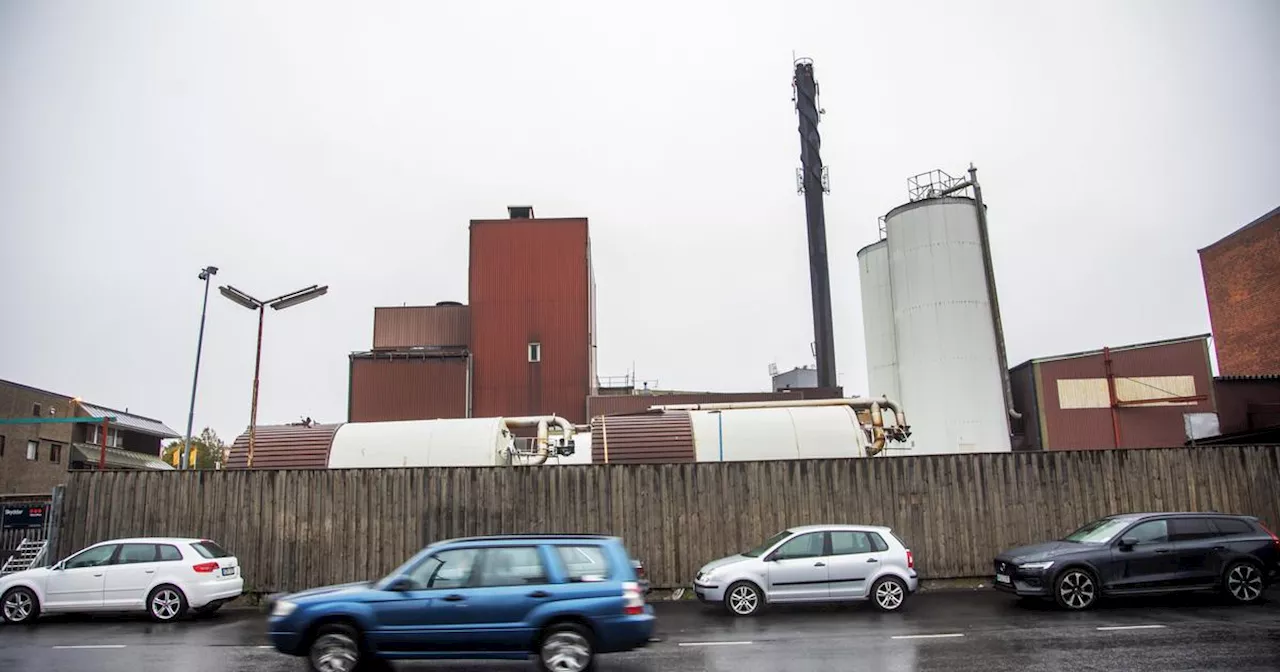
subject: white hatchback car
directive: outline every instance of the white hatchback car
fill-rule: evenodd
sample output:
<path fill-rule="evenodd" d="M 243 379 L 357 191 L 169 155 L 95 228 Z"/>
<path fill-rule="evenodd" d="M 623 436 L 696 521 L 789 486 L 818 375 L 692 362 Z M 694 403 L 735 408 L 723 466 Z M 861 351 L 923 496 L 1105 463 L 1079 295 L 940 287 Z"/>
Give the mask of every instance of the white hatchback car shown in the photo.
<path fill-rule="evenodd" d="M 237 559 L 214 542 L 206 539 L 168 538 L 139 538 L 106 541 L 91 546 L 50 567 L 35 568 L 0 577 L 0 612 L 7 623 L 30 623 L 42 613 L 146 610 L 155 621 L 168 622 L 180 618 L 189 608 L 200 614 L 212 613 L 225 603 L 241 595 L 244 584 Z"/>

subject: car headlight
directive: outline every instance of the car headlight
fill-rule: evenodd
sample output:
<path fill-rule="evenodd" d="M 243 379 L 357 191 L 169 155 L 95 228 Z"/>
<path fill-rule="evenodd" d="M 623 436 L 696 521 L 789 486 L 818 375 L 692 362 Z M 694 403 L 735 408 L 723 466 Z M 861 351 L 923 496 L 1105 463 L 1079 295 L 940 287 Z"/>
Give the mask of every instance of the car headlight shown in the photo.
<path fill-rule="evenodd" d="M 1041 562 L 1037 562 L 1027 563 L 1019 565 L 1019 569 L 1026 570 L 1045 570 L 1051 567 L 1055 563 L 1052 561 L 1045 561 Z"/>
<path fill-rule="evenodd" d="M 288 616 L 296 610 L 298 604 L 287 601 L 281 600 L 274 603 L 271 613 L 271 617 L 276 618 L 280 618 Z"/>
<path fill-rule="evenodd" d="M 716 577 L 718 569 L 710 569 L 712 570 L 707 570 L 700 573 L 702 580 L 707 581 L 713 581 Z"/>

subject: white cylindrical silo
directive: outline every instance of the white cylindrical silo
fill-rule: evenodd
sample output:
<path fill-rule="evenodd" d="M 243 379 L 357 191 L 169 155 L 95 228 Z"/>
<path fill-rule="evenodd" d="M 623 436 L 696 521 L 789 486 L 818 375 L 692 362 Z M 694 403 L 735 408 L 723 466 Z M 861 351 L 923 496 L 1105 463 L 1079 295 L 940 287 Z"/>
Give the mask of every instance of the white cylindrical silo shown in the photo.
<path fill-rule="evenodd" d="M 502 418 L 472 418 L 435 420 L 350 423 L 343 425 L 334 436 L 328 464 L 329 468 L 428 467 L 451 466 L 488 466 L 505 464 L 504 457 L 511 446 L 512 436 Z"/>
<path fill-rule="evenodd" d="M 900 399 L 898 377 L 897 347 L 887 240 L 882 240 L 862 248 L 857 254 L 860 274 L 860 283 L 868 376 L 868 395 Z"/>
<path fill-rule="evenodd" d="M 899 206 L 886 215 L 886 235 L 892 296 L 900 400 L 912 421 L 911 454 L 1007 451 L 1011 450 L 997 346 L 975 204 L 970 198 L 946 197 L 920 200 Z"/>
<path fill-rule="evenodd" d="M 688 410 L 691 421 L 697 462 L 865 457 L 867 440 L 853 409 L 846 406 L 816 406 L 742 409 L 716 411 Z"/>

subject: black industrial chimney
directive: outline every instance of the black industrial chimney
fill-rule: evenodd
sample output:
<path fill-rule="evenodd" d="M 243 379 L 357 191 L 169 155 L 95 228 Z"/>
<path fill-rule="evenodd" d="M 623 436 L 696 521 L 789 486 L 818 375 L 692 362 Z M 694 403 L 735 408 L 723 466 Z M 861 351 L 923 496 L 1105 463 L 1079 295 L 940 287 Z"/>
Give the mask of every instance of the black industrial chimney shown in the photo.
<path fill-rule="evenodd" d="M 818 91 L 812 59 L 800 59 L 795 62 L 793 85 L 794 99 L 799 118 L 799 132 L 801 140 L 801 170 L 797 188 L 803 193 L 805 201 L 809 248 L 812 304 L 816 361 L 819 387 L 830 388 L 837 386 L 833 338 L 833 327 L 823 197 L 826 188 L 825 171 L 820 157 L 819 110 L 817 101 Z"/>

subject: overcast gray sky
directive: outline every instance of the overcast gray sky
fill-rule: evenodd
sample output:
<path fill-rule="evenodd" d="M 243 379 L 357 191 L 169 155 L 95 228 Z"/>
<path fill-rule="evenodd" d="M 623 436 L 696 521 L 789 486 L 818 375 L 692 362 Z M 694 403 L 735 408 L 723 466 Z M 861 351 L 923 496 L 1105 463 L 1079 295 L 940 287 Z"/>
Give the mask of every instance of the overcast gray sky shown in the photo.
<path fill-rule="evenodd" d="M 347 353 L 370 346 L 373 306 L 466 299 L 468 219 L 504 216 L 507 204 L 533 204 L 540 216 L 589 216 L 597 281 L 600 374 L 636 371 L 670 389 L 764 390 L 770 361 L 785 369 L 808 361 L 812 336 L 803 205 L 793 183 L 800 150 L 790 88 L 792 52 L 814 58 L 824 106 L 823 153 L 833 184 L 827 207 L 838 369 L 848 393 L 863 392 L 866 368 L 855 252 L 876 238 L 876 218 L 906 199 L 905 178 L 936 167 L 956 173 L 975 161 L 989 202 L 994 256 L 1011 363 L 1042 355 L 1206 332 L 1209 327 L 1196 251 L 1280 203 L 1280 4 L 1273 0 L 1020 2 L 416 2 L 0 1 L 0 377 L 159 417 L 180 432 L 185 425 L 200 306 L 199 267 L 219 265 L 217 280 L 266 297 L 318 282 L 331 285 L 329 296 L 267 317 L 260 422 L 346 419 Z M 256 319 L 215 293 L 211 295 L 196 421 L 232 438 L 247 425 Z"/>

